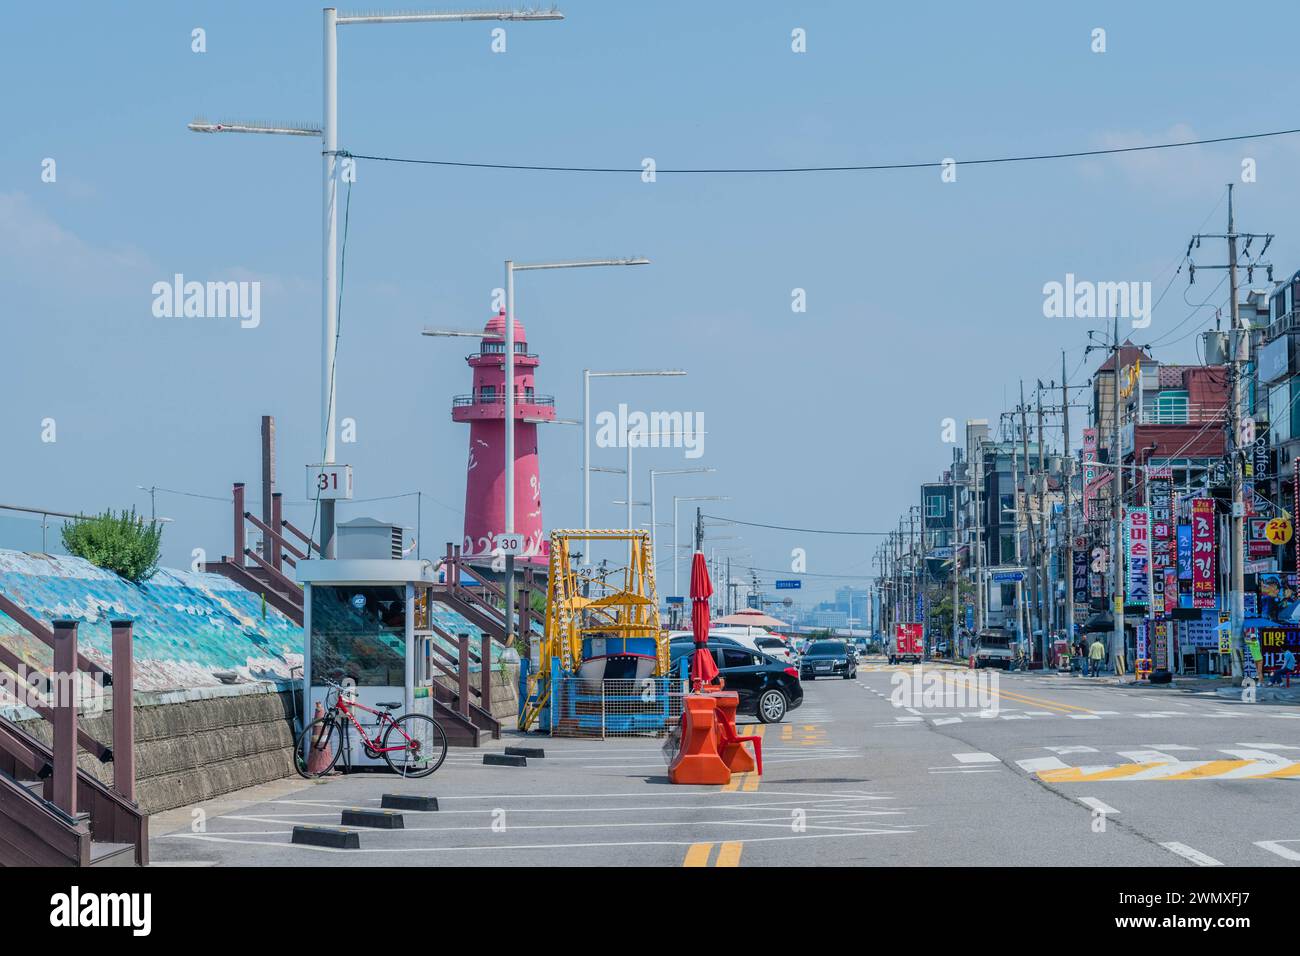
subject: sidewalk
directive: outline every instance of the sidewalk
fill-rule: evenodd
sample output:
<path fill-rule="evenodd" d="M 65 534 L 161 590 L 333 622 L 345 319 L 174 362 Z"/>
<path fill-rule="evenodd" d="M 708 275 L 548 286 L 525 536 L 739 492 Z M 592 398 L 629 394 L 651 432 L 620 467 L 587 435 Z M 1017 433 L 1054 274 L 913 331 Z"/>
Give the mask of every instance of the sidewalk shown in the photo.
<path fill-rule="evenodd" d="M 1212 694 L 1228 699 L 1241 699 L 1241 688 L 1227 675 L 1174 675 L 1168 684 L 1153 684 L 1146 680 L 1137 681 L 1130 673 L 1122 676 L 1106 674 L 1093 678 L 1086 678 L 1081 675 L 1071 675 L 1082 681 L 1120 687 L 1131 687 L 1148 691 L 1179 691 L 1185 693 L 1204 695 Z M 1300 679 L 1293 678 L 1289 689 L 1284 686 L 1273 687 L 1264 682 L 1256 686 L 1256 701 L 1263 702 L 1289 704 L 1300 704 Z"/>

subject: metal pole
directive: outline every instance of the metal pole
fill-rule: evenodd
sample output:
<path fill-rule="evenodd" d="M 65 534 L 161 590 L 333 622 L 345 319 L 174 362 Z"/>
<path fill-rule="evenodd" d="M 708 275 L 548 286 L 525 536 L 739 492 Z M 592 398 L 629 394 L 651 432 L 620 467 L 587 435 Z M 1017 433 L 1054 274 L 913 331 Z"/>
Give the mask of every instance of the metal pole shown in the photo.
<path fill-rule="evenodd" d="M 674 586 L 673 591 L 674 595 L 680 595 L 678 573 L 679 575 L 678 558 L 679 553 L 678 534 L 678 496 L 674 496 L 673 501 L 673 514 L 674 518 L 673 527 L 673 578 Z"/>
<path fill-rule="evenodd" d="M 504 482 L 505 508 L 504 514 L 505 532 L 512 535 L 514 529 L 515 507 L 515 439 L 514 425 L 515 397 L 514 368 L 514 333 L 515 317 L 513 260 L 505 260 L 506 312 L 504 324 L 504 342 L 505 348 L 504 371 L 505 376 L 504 425 L 504 447 L 505 459 Z M 505 560 L 504 604 L 505 644 L 512 643 L 514 631 L 514 555 L 506 554 Z"/>
<path fill-rule="evenodd" d="M 1237 238 L 1234 221 L 1232 184 L 1228 184 L 1228 243 L 1231 309 L 1232 422 L 1229 438 L 1232 473 L 1231 477 L 1233 502 L 1231 520 L 1230 554 L 1231 566 L 1230 616 L 1232 641 L 1232 674 L 1235 679 L 1244 675 L 1244 552 L 1243 527 L 1244 513 L 1242 465 L 1239 445 L 1242 421 L 1242 372 L 1241 357 L 1244 336 L 1240 321 L 1237 270 Z"/>
<path fill-rule="evenodd" d="M 583 530 L 590 530 L 590 454 L 589 450 L 590 440 L 590 369 L 584 369 L 583 374 Z"/>
<path fill-rule="evenodd" d="M 1064 498 L 1065 544 L 1063 565 L 1061 574 L 1066 583 L 1065 596 L 1065 633 L 1068 646 L 1073 647 L 1074 631 L 1074 563 L 1071 508 L 1073 463 L 1069 419 L 1069 395 L 1068 391 L 1065 352 L 1062 352 L 1062 375 L 1063 440 Z"/>
<path fill-rule="evenodd" d="M 954 446 L 953 454 L 952 491 L 952 513 L 953 531 L 951 543 L 953 551 L 952 580 L 952 633 L 950 651 L 950 656 L 955 659 L 958 653 L 959 635 L 958 615 L 959 611 L 959 525 L 957 472 L 958 452 Z"/>
<path fill-rule="evenodd" d="M 650 538 L 652 559 L 652 563 L 657 561 L 657 552 L 655 548 L 656 536 L 656 496 L 655 492 L 656 480 L 656 474 L 653 468 L 650 472 L 650 499 L 651 515 Z M 631 501 L 631 495 L 629 490 L 628 500 Z"/>
<path fill-rule="evenodd" d="M 1114 465 L 1112 516 L 1113 529 L 1112 552 L 1113 596 L 1114 600 L 1113 615 L 1114 625 L 1110 655 L 1117 674 L 1119 673 L 1119 661 L 1125 650 L 1124 623 L 1124 587 L 1123 574 L 1124 560 L 1122 551 L 1123 529 L 1123 509 L 1122 504 L 1123 482 L 1122 454 L 1120 444 L 1120 345 L 1118 335 L 1118 317 L 1115 316 L 1113 330 L 1113 409 L 1111 458 Z"/>
<path fill-rule="evenodd" d="M 626 527 L 629 531 L 633 529 L 633 502 L 632 498 L 633 490 L 632 455 L 632 448 L 629 435 L 625 434 L 624 438 L 626 446 Z"/>
<path fill-rule="evenodd" d="M 985 626 L 986 612 L 985 584 L 983 574 L 984 558 L 982 500 L 982 475 L 984 463 L 982 438 L 977 438 L 976 443 L 977 456 L 973 481 L 974 489 L 974 523 L 975 537 L 973 545 L 975 561 L 976 611 L 975 619 L 976 635 Z"/>
<path fill-rule="evenodd" d="M 324 9 L 323 67 L 324 71 L 323 136 L 323 233 L 322 322 L 322 445 L 325 465 L 335 462 L 335 404 L 334 373 L 336 361 L 337 317 L 337 93 L 337 11 L 333 7 Z M 321 552 L 324 558 L 335 558 L 335 500 L 320 500 Z"/>

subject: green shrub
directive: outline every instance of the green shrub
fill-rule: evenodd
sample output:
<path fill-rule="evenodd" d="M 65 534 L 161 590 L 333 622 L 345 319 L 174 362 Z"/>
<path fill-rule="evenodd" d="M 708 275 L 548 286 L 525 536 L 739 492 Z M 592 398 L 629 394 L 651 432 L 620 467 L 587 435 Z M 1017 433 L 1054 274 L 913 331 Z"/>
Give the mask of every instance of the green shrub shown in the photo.
<path fill-rule="evenodd" d="M 133 507 L 129 513 L 124 510 L 116 516 L 111 509 L 100 515 L 73 521 L 64 525 L 62 531 L 63 546 L 72 554 L 134 582 L 149 579 L 157 569 L 160 553 L 161 525 L 148 522 L 137 516 Z"/>

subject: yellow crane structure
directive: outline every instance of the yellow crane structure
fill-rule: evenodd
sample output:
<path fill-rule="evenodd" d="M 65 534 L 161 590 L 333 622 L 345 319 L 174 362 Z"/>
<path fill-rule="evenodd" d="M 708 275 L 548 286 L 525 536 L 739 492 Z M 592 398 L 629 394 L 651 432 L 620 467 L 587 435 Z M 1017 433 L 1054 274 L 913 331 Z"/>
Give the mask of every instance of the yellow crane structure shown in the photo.
<path fill-rule="evenodd" d="M 552 703 L 553 681 L 578 675 L 584 663 L 591 660 L 594 640 L 614 656 L 620 651 L 645 663 L 652 657 L 654 678 L 666 675 L 670 668 L 668 635 L 661 627 L 649 531 L 621 529 L 582 530 L 556 530 L 551 532 L 544 633 L 540 640 L 537 669 L 528 675 L 525 698 L 520 709 L 518 729 L 529 730 Z M 575 544 L 585 542 L 623 542 L 627 545 L 628 563 L 622 570 L 621 587 L 609 583 L 618 573 L 580 567 L 575 561 Z"/>

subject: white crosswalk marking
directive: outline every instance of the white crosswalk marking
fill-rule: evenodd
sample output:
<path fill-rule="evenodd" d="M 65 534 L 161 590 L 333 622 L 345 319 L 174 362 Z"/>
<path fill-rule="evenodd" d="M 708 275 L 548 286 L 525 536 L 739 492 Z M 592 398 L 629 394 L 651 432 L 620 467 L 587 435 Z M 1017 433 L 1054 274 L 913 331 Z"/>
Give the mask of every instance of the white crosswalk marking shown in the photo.
<path fill-rule="evenodd" d="M 1179 842 L 1165 842 L 1160 845 L 1180 856 L 1200 866 L 1222 866 L 1221 862 L 1191 847 Z"/>
<path fill-rule="evenodd" d="M 1017 765 L 1028 773 L 1035 773 L 1039 771 L 1048 770 L 1068 769 L 1068 765 L 1056 757 L 1016 760 Z"/>
<path fill-rule="evenodd" d="M 1242 760 L 1254 760 L 1278 766 L 1282 766 L 1292 763 L 1290 759 L 1279 754 L 1265 750 L 1250 748 L 1225 749 L 1220 752 Z"/>
<path fill-rule="evenodd" d="M 951 717 L 949 718 L 938 718 L 933 720 L 932 722 L 934 726 L 940 726 L 963 722 L 961 717 Z"/>
<path fill-rule="evenodd" d="M 1100 715 L 1096 714 L 1071 714 L 1067 715 L 1072 719 L 1101 719 Z"/>
<path fill-rule="evenodd" d="M 1119 751 L 1118 755 L 1134 763 L 1176 763 L 1178 758 L 1157 750 L 1138 750 L 1136 751 Z"/>
<path fill-rule="evenodd" d="M 1044 748 L 1061 756 L 1074 753 L 1098 753 L 1097 749 L 1093 747 L 1080 745 L 1070 746 L 1048 747 Z"/>
<path fill-rule="evenodd" d="M 1263 750 L 1276 750 L 1281 751 L 1300 750 L 1300 747 L 1296 746 L 1262 742 L 1239 742 L 1239 746 L 1257 748 Z"/>
<path fill-rule="evenodd" d="M 968 753 L 959 753 L 953 754 L 954 759 L 961 763 L 969 764 L 978 763 L 995 763 L 1000 762 L 998 757 L 990 753 L 984 752 L 972 752 Z"/>

